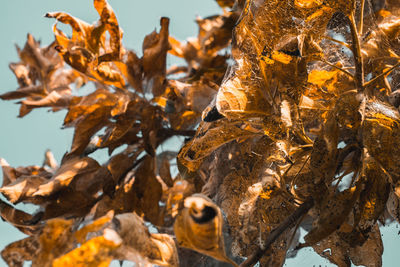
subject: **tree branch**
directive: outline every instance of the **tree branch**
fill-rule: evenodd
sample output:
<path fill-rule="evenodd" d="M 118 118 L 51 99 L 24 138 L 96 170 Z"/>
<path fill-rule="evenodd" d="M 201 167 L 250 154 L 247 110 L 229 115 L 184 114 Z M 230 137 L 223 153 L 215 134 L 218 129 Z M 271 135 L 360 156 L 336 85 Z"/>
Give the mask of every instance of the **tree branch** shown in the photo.
<path fill-rule="evenodd" d="M 360 15 L 360 20 L 358 29 L 358 33 L 362 35 L 363 31 L 364 17 L 365 0 L 361 0 Z"/>
<path fill-rule="evenodd" d="M 324 37 L 324 38 L 331 41 L 339 44 L 346 47 L 347 48 L 351 50 L 352 49 L 350 45 L 349 44 L 333 38 L 327 35 L 325 36 Z"/>
<path fill-rule="evenodd" d="M 146 153 L 145 155 L 138 159 L 130 166 L 121 174 L 118 180 L 117 185 L 121 185 L 122 182 L 128 173 L 131 171 L 137 166 L 144 160 L 146 156 L 148 156 Z"/>
<path fill-rule="evenodd" d="M 352 12 L 349 18 L 349 24 L 351 32 L 352 40 L 352 50 L 354 59 L 355 69 L 355 80 L 356 86 L 358 91 L 364 91 L 364 70 L 360 43 L 358 31 L 356 25 L 354 14 L 354 12 Z"/>
<path fill-rule="evenodd" d="M 320 61 L 344 73 L 350 77 L 351 78 L 355 80 L 355 78 L 353 74 L 352 74 L 348 71 L 333 64 L 323 59 L 320 59 Z"/>
<path fill-rule="evenodd" d="M 396 68 L 399 66 L 400 66 L 400 62 L 399 62 L 393 66 L 389 69 L 375 77 L 369 81 L 365 83 L 364 82 L 364 87 L 366 87 L 374 83 L 380 78 L 385 76 L 389 74 Z"/>
<path fill-rule="evenodd" d="M 186 72 L 188 71 L 188 67 L 186 66 L 179 66 L 173 65 L 175 66 L 172 66 L 168 69 L 166 74 L 167 76 L 170 75 L 176 74 L 182 72 Z"/>
<path fill-rule="evenodd" d="M 272 230 L 270 234 L 265 242 L 265 248 L 259 248 L 240 265 L 240 267 L 249 267 L 255 265 L 260 259 L 267 251 L 270 247 L 280 236 L 283 232 L 289 228 L 292 228 L 298 220 L 310 210 L 314 206 L 314 202 L 312 198 L 309 198 L 302 204 L 288 217 L 276 228 Z"/>
<path fill-rule="evenodd" d="M 170 128 L 162 128 L 164 129 L 160 129 L 160 135 L 164 135 L 168 137 L 168 138 L 176 135 L 183 136 L 193 137 L 195 135 L 196 131 L 194 130 L 177 130 Z"/>
<path fill-rule="evenodd" d="M 166 140 L 171 137 L 176 135 L 183 136 L 187 136 L 191 137 L 195 135 L 196 131 L 194 130 L 176 130 L 169 128 L 162 128 L 164 129 L 160 129 L 158 139 L 159 137 L 158 143 L 157 141 L 156 147 L 157 147 Z M 147 155 L 147 154 L 142 156 L 142 157 L 138 159 L 120 175 L 117 184 L 121 184 L 126 175 L 136 167 L 144 160 Z"/>

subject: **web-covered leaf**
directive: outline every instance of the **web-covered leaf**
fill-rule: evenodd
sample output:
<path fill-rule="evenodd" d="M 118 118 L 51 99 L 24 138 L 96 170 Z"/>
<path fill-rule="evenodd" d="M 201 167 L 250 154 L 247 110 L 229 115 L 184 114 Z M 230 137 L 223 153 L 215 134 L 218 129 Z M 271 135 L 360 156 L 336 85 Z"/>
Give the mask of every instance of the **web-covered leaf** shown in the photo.
<path fill-rule="evenodd" d="M 75 127 L 72 146 L 59 164 L 47 153 L 44 165 L 13 168 L 1 159 L 4 178 L 0 191 L 11 203 L 2 202 L 1 217 L 30 237 L 6 247 L 2 254 L 8 263 L 19 265 L 29 260 L 36 266 L 75 264 L 99 266 L 107 265 L 114 259 L 166 266 L 179 266 L 179 261 L 172 230 L 175 221 L 175 234 L 179 244 L 200 253 L 191 253 L 181 247 L 179 256 L 185 265 L 188 257 L 204 265 L 213 264 L 216 259 L 236 264 L 242 257 L 262 265 L 281 266 L 288 255 L 295 255 L 293 248 L 312 246 L 317 253 L 342 267 L 352 263 L 381 265 L 382 247 L 378 224 L 384 217 L 399 220 L 399 110 L 399 4 L 395 1 L 296 0 L 288 1 L 216 1 L 224 9 L 222 14 L 196 19 L 199 29 L 196 37 L 181 42 L 169 34 L 169 18 L 161 17 L 160 28 L 144 37 L 142 58 L 122 46 L 122 32 L 114 12 L 106 0 L 95 0 L 94 5 L 100 19 L 91 25 L 64 12 L 47 13 L 49 17 L 72 27 L 72 36 L 68 36 L 55 25 L 53 29 L 56 41 L 48 47 L 42 47 L 30 35 L 24 49 L 17 49 L 22 62 L 10 64 L 19 84 L 20 89 L 0 95 L 3 100 L 22 99 L 20 117 L 37 107 L 68 110 L 63 127 Z M 174 161 L 180 146 L 165 148 L 166 141 L 177 136 L 188 136 L 177 157 L 177 176 Z M 31 215 L 12 206 L 20 202 L 37 204 L 41 208 Z M 95 85 L 94 91 L 78 96 L 73 89 L 89 81 Z M 108 149 L 109 157 L 104 163 L 88 155 L 99 149 Z M 167 68 L 167 53 L 185 59 L 184 64 Z M 298 227 L 306 228 L 305 244 L 299 244 Z M 31 248 L 36 248 L 37 254 L 30 255 Z M 199 261 L 204 255 L 215 257 Z M 150 233 L 148 228 L 157 230 L 158 234 Z"/>

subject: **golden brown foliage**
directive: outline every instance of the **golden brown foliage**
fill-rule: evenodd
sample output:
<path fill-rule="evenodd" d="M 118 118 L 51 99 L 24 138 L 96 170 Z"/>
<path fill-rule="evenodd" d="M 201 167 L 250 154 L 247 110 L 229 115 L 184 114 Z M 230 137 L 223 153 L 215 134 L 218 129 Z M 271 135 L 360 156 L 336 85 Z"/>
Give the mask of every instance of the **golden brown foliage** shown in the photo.
<path fill-rule="evenodd" d="M 122 32 L 115 13 L 106 0 L 94 0 L 94 7 L 100 16 L 97 22 L 89 24 L 64 12 L 47 13 L 45 17 L 57 19 L 53 29 L 55 41 L 44 48 L 30 34 L 23 49 L 17 48 L 21 62 L 9 64 L 19 83 L 19 89 L 0 95 L 3 100 L 21 99 L 19 116 L 23 117 L 35 108 L 49 107 L 54 111 L 66 109 L 63 127 L 74 127 L 74 135 L 70 149 L 59 163 L 47 151 L 43 166 L 12 167 L 1 158 L 4 179 L 0 191 L 10 203 L 0 202 L 0 217 L 29 236 L 7 246 L 2 252 L 3 259 L 11 266 L 22 266 L 25 261 L 32 261 L 32 266 L 108 266 L 113 259 L 165 266 L 209 266 L 217 261 L 244 266 L 260 261 L 261 266 L 282 266 L 288 255 L 303 247 L 310 246 L 319 254 L 339 266 L 361 265 L 381 267 L 383 247 L 378 222 L 400 221 L 400 92 L 400 4 L 390 0 L 322 0 L 216 1 L 223 9 L 223 14 L 197 20 L 199 34 L 183 43 L 169 35 L 169 18 L 160 18 L 160 30 L 148 34 L 143 41 L 143 57 L 122 46 Z M 173 136 L 189 136 L 178 154 L 173 151 L 160 152 L 157 148 Z M 167 53 L 184 59 L 186 64 L 166 69 Z M 14 207 L 21 202 L 38 205 L 41 209 L 32 215 Z M 106 163 L 99 163 L 90 154 L 99 149 L 107 149 L 110 157 Z M 95 91 L 78 97 L 76 91 L 86 83 L 94 83 Z M 68 37 L 57 26 L 59 22 L 72 27 L 72 36 Z M 176 157 L 179 174 L 174 177 L 170 161 Z M 305 243 L 299 244 L 299 227 L 306 229 Z"/>

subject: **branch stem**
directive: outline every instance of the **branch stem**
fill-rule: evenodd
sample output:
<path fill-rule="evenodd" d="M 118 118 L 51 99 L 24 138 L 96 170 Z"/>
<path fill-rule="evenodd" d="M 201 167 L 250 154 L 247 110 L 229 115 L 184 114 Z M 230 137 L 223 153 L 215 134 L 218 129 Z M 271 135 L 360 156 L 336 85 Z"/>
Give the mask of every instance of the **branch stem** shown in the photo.
<path fill-rule="evenodd" d="M 361 0 L 360 13 L 360 20 L 358 29 L 358 33 L 362 35 L 363 31 L 364 17 L 365 0 Z"/>
<path fill-rule="evenodd" d="M 393 70 L 399 66 L 400 66 L 400 62 L 399 62 L 393 66 L 389 69 L 375 77 L 369 81 L 363 84 L 365 85 L 362 86 L 366 87 L 374 83 L 380 78 L 390 74 Z"/>
<path fill-rule="evenodd" d="M 353 74 L 352 74 L 348 71 L 331 63 L 323 59 L 320 59 L 320 61 L 344 73 L 354 80 L 355 80 L 355 78 Z"/>
<path fill-rule="evenodd" d="M 324 38 L 331 41 L 339 44 L 351 50 L 352 49 L 350 45 L 348 43 L 338 40 L 327 35 L 325 36 L 324 37 Z"/>
<path fill-rule="evenodd" d="M 349 24 L 351 32 L 352 40 L 352 50 L 354 58 L 355 68 L 355 79 L 356 87 L 358 91 L 364 91 L 364 72 L 363 61 L 361 51 L 361 47 L 359 38 L 359 34 L 357 29 L 354 14 L 354 12 L 352 12 L 349 18 Z"/>
<path fill-rule="evenodd" d="M 314 202 L 312 198 L 309 198 L 303 203 L 288 217 L 276 228 L 273 230 L 271 232 L 267 239 L 265 240 L 265 244 L 264 248 L 259 248 L 250 256 L 242 263 L 241 262 L 240 267 L 249 267 L 255 265 L 260 259 L 268 250 L 270 247 L 281 235 L 286 230 L 293 227 L 299 219 L 303 217 L 314 205 Z"/>

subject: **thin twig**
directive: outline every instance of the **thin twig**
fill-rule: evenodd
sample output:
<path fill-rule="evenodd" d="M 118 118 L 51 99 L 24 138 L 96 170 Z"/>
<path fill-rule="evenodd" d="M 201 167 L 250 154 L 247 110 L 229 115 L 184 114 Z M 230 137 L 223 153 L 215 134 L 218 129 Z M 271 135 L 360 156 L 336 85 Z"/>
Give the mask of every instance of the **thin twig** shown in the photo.
<path fill-rule="evenodd" d="M 175 66 L 171 66 L 167 71 L 166 76 L 171 75 L 183 72 L 187 72 L 188 71 L 188 67 L 184 66 L 179 66 L 173 65 Z"/>
<path fill-rule="evenodd" d="M 345 172 L 336 179 L 338 179 L 337 183 L 336 183 L 334 188 L 333 191 L 336 192 L 336 191 L 344 176 L 345 176 L 351 173 L 352 172 L 348 173 Z"/>
<path fill-rule="evenodd" d="M 389 74 L 396 68 L 399 66 L 400 66 L 400 62 L 398 62 L 398 63 L 391 67 L 391 68 L 375 77 L 369 81 L 363 84 L 365 85 L 362 86 L 366 87 L 374 83 L 380 78 L 385 76 Z"/>
<path fill-rule="evenodd" d="M 160 129 L 158 139 L 156 146 L 157 147 L 166 140 L 171 137 L 176 135 L 185 136 L 193 136 L 197 132 L 193 130 L 176 130 L 169 128 L 162 128 L 164 129 Z M 145 158 L 147 156 L 148 156 L 147 154 L 142 156 L 142 157 L 138 159 L 121 174 L 118 180 L 117 184 L 121 184 L 127 174 L 140 164 Z"/>
<path fill-rule="evenodd" d="M 137 166 L 146 158 L 147 154 L 146 154 L 137 160 L 122 173 L 119 178 L 117 184 L 120 185 L 128 173 L 131 171 Z"/>
<path fill-rule="evenodd" d="M 323 59 L 320 59 L 320 61 L 340 71 L 344 73 L 353 79 L 355 79 L 354 75 L 349 72 L 348 71 L 333 64 Z"/>
<path fill-rule="evenodd" d="M 162 128 L 164 129 L 160 129 L 160 135 L 166 135 L 168 138 L 176 135 L 181 136 L 185 136 L 192 137 L 195 135 L 196 131 L 194 130 L 177 130 L 170 128 Z"/>
<path fill-rule="evenodd" d="M 302 165 L 300 169 L 296 174 L 294 178 L 292 180 L 292 184 L 294 184 L 294 186 L 298 176 L 305 166 L 310 159 L 311 155 L 311 152 L 310 155 L 308 155 L 306 159 Z"/>
<path fill-rule="evenodd" d="M 306 215 L 306 214 L 307 213 L 303 214 L 296 224 L 294 228 L 294 230 L 288 243 L 288 247 L 290 247 L 291 246 L 297 231 L 300 225 L 303 221 Z"/>
<path fill-rule="evenodd" d="M 351 32 L 352 40 L 352 45 L 351 49 L 353 54 L 355 67 L 355 79 L 356 87 L 358 91 L 364 91 L 364 71 L 363 62 L 360 43 L 358 31 L 356 25 L 354 14 L 354 12 L 352 12 L 349 18 L 349 24 Z"/>
<path fill-rule="evenodd" d="M 333 42 L 335 42 L 346 47 L 351 50 L 351 46 L 347 43 L 341 41 L 333 38 L 327 35 L 328 36 L 324 36 L 324 38 Z"/>
<path fill-rule="evenodd" d="M 345 147 L 339 150 L 339 154 L 337 160 L 337 167 L 335 173 L 339 172 L 343 165 L 343 163 L 345 159 L 347 156 L 358 148 L 360 147 L 355 143 L 352 143 L 345 146 Z"/>
<path fill-rule="evenodd" d="M 361 0 L 360 15 L 360 20 L 358 30 L 358 32 L 361 36 L 363 32 L 364 12 L 365 4 L 365 0 Z"/>
<path fill-rule="evenodd" d="M 264 248 L 259 248 L 240 265 L 240 267 L 249 267 L 255 265 L 260 259 L 267 251 L 270 247 L 281 235 L 286 230 L 294 226 L 295 223 L 314 206 L 314 202 L 312 198 L 309 198 L 302 204 L 288 217 L 281 223 L 278 227 L 271 231 L 270 235 L 266 239 Z"/>

